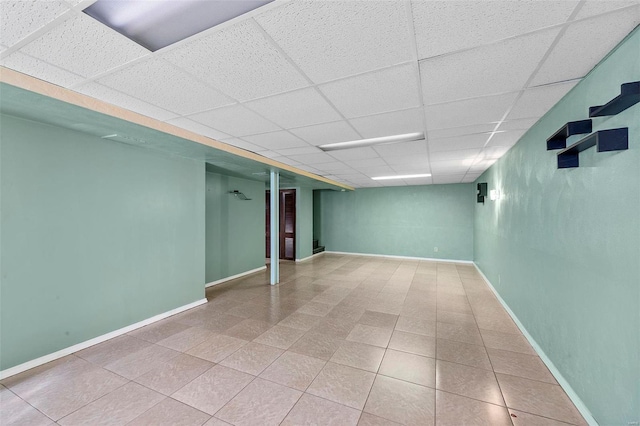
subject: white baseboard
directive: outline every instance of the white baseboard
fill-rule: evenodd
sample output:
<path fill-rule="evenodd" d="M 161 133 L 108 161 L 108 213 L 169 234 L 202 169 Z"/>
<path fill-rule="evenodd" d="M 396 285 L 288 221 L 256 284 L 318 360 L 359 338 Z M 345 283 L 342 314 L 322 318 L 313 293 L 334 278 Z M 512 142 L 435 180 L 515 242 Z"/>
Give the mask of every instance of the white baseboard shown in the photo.
<path fill-rule="evenodd" d="M 205 284 L 205 288 L 206 288 L 217 285 L 248 275 L 265 270 L 266 269 L 266 265 L 261 267 L 231 276 L 227 277 Z"/>
<path fill-rule="evenodd" d="M 582 415 L 589 425 L 597 426 L 598 424 L 584 402 L 580 398 L 550 359 L 513 312 L 474 261 L 473 264 L 484 280 L 525 337 L 542 360 L 560 385 Z"/>
<path fill-rule="evenodd" d="M 4 370 L 0 371 L 0 380 L 12 376 L 30 369 L 47 363 L 111 339 L 166 318 L 206 303 L 208 299 L 204 298 L 199 300 L 163 313 L 125 327 L 66 348 L 24 363 Z"/>
<path fill-rule="evenodd" d="M 473 261 L 464 260 L 446 259 L 435 258 L 417 257 L 390 255 L 373 254 L 363 253 L 346 252 L 332 251 L 325 251 L 325 253 L 333 254 L 348 255 L 361 256 L 374 257 L 391 258 L 395 259 L 418 260 L 433 261 L 447 263 L 456 263 L 473 264 Z"/>
<path fill-rule="evenodd" d="M 319 256 L 325 253 L 326 253 L 326 251 L 322 251 L 322 252 L 317 253 L 307 257 L 300 259 L 296 259 L 296 262 L 304 262 L 309 260 L 317 256 Z"/>

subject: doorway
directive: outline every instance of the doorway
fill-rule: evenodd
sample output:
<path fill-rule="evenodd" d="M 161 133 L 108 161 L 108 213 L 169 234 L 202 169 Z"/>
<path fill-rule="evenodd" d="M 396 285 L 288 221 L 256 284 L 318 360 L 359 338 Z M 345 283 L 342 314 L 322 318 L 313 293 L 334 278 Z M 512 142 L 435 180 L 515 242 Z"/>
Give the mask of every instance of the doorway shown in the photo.
<path fill-rule="evenodd" d="M 281 189 L 279 199 L 279 244 L 280 248 L 279 259 L 291 260 L 295 260 L 296 250 L 296 237 L 295 233 L 296 225 L 296 189 Z M 270 245 L 271 240 L 270 219 L 270 191 L 266 191 L 265 205 L 266 217 L 266 252 L 267 258 L 271 258 Z"/>

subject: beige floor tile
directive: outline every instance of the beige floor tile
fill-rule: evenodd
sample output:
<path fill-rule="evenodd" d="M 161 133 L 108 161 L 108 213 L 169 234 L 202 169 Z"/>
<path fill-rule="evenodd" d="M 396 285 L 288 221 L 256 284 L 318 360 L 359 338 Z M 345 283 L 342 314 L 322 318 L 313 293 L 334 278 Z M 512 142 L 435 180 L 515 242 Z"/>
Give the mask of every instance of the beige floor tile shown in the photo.
<path fill-rule="evenodd" d="M 53 383 L 63 381 L 72 376 L 83 373 L 95 367 L 89 362 L 74 355 L 69 355 L 9 377 L 2 380 L 1 384 L 10 389 L 19 396 L 26 397 L 26 393 L 32 394 Z"/>
<path fill-rule="evenodd" d="M 344 320 L 332 318 L 324 318 L 310 331 L 316 333 L 327 334 L 340 339 L 345 339 L 358 322 L 351 320 Z"/>
<path fill-rule="evenodd" d="M 421 319 L 434 322 L 436 321 L 436 307 L 435 303 L 427 304 L 421 303 L 417 303 L 410 301 L 405 302 L 403 307 L 398 315 L 407 317 Z"/>
<path fill-rule="evenodd" d="M 327 361 L 288 351 L 283 354 L 263 372 L 259 377 L 302 391 L 306 390 L 307 388 L 322 369 Z"/>
<path fill-rule="evenodd" d="M 127 426 L 200 426 L 211 418 L 211 416 L 192 407 L 186 405 L 170 398 L 166 398 L 130 422 Z"/>
<path fill-rule="evenodd" d="M 544 417 L 565 422 L 576 424 L 584 424 L 584 420 L 580 414 L 560 386 L 498 373 L 496 374 L 506 402 L 508 407 Z"/>
<path fill-rule="evenodd" d="M 183 331 L 161 340 L 157 342 L 157 344 L 180 352 L 186 352 L 210 338 L 216 334 L 208 330 L 197 327 L 191 327 Z"/>
<path fill-rule="evenodd" d="M 145 374 L 135 379 L 135 381 L 151 389 L 166 395 L 170 395 L 203 373 L 211 368 L 214 364 L 203 359 L 185 354 L 180 355 L 165 362 L 151 370 Z"/>
<path fill-rule="evenodd" d="M 271 328 L 273 326 L 266 322 L 248 318 L 221 333 L 222 334 L 241 339 L 251 341 Z"/>
<path fill-rule="evenodd" d="M 479 328 L 506 333 L 515 334 L 522 334 L 518 328 L 507 313 L 502 313 L 489 316 L 476 315 L 476 320 Z"/>
<path fill-rule="evenodd" d="M 216 417 L 238 426 L 247 425 L 279 425 L 302 395 L 302 392 L 262 379 L 257 378 L 245 388 L 216 414 Z"/>
<path fill-rule="evenodd" d="M 2 386 L 0 386 L 0 425 L 16 425 L 43 426 L 55 424 L 52 420 L 40 412 L 10 391 Z"/>
<path fill-rule="evenodd" d="M 393 421 L 364 412 L 362 412 L 360 419 L 357 426 L 397 426 L 401 424 Z"/>
<path fill-rule="evenodd" d="M 357 425 L 361 412 L 352 408 L 341 405 L 331 401 L 308 394 L 304 394 L 299 400 L 281 424 L 285 426 L 313 425 L 342 426 Z"/>
<path fill-rule="evenodd" d="M 372 311 L 366 311 L 360 318 L 358 322 L 365 325 L 383 328 L 394 328 L 398 319 L 398 315 L 388 314 L 380 312 Z"/>
<path fill-rule="evenodd" d="M 393 329 L 391 328 L 382 328 L 361 324 L 357 324 L 352 330 L 347 337 L 346 340 L 386 348 L 390 340 Z"/>
<path fill-rule="evenodd" d="M 488 370 L 492 371 L 492 366 L 484 346 L 465 343 L 442 339 L 437 339 L 436 347 L 437 351 L 436 358 L 438 359 Z"/>
<path fill-rule="evenodd" d="M 278 323 L 278 325 L 307 331 L 314 327 L 320 320 L 320 317 L 303 313 L 295 312 Z"/>
<path fill-rule="evenodd" d="M 285 351 L 273 347 L 253 342 L 250 342 L 231 355 L 220 362 L 220 364 L 252 375 L 258 375 L 281 355 Z"/>
<path fill-rule="evenodd" d="M 501 373 L 554 384 L 558 384 L 555 379 L 541 359 L 536 355 L 531 355 L 489 348 L 487 349 L 493 368 L 496 373 Z"/>
<path fill-rule="evenodd" d="M 245 318 L 237 316 L 226 314 L 216 314 L 205 318 L 201 324 L 198 324 L 199 327 L 212 331 L 215 333 L 221 333 L 227 330 L 237 324 L 243 321 Z"/>
<path fill-rule="evenodd" d="M 385 353 L 385 349 L 378 347 L 356 342 L 346 341 L 345 340 L 330 359 L 331 362 L 365 370 L 373 372 L 377 372 Z"/>
<path fill-rule="evenodd" d="M 78 352 L 75 355 L 84 359 L 94 364 L 101 366 L 108 364 L 147 347 L 151 346 L 151 343 L 136 338 L 128 335 L 123 335 L 102 343 L 88 348 Z"/>
<path fill-rule="evenodd" d="M 195 356 L 215 363 L 219 362 L 233 353 L 247 343 L 246 341 L 228 336 L 220 335 L 214 335 L 214 336 L 206 340 L 198 345 L 186 352 L 190 355 Z"/>
<path fill-rule="evenodd" d="M 147 341 L 151 343 L 155 343 L 182 331 L 190 327 L 190 326 L 173 321 L 165 320 L 152 324 L 133 331 L 128 334 L 139 339 Z"/>
<path fill-rule="evenodd" d="M 131 382 L 100 398 L 58 421 L 59 424 L 64 426 L 75 425 L 124 425 L 149 409 L 165 398 L 163 395 L 151 390 L 136 383 Z"/>
<path fill-rule="evenodd" d="M 518 335 L 509 333 L 503 333 L 498 331 L 486 330 L 480 329 L 480 333 L 487 349 L 501 349 L 506 351 L 517 352 L 532 355 L 537 355 L 527 340 L 522 334 Z"/>
<path fill-rule="evenodd" d="M 177 356 L 181 353 L 159 345 L 151 345 L 108 364 L 103 367 L 106 369 L 112 371 L 119 375 L 128 379 L 132 380 L 158 367 L 167 361 Z"/>
<path fill-rule="evenodd" d="M 247 302 L 232 308 L 226 311 L 227 314 L 239 317 L 246 318 L 250 318 L 255 315 L 258 304 L 251 302 Z"/>
<path fill-rule="evenodd" d="M 483 426 L 487 425 L 496 426 L 512 426 L 509 413 L 505 407 L 504 407 L 437 390 L 436 395 L 436 425 L 441 426 Z"/>
<path fill-rule="evenodd" d="M 293 344 L 301 337 L 305 334 L 305 331 L 293 328 L 276 325 L 255 339 L 254 340 L 255 342 L 279 348 L 285 350 L 289 348 Z"/>
<path fill-rule="evenodd" d="M 323 317 L 327 315 L 334 307 L 334 305 L 324 303 L 316 302 L 311 301 L 299 308 L 296 312 Z"/>
<path fill-rule="evenodd" d="M 378 372 L 379 374 L 410 382 L 429 387 L 435 388 L 435 359 L 412 354 L 388 349 L 385 354 L 384 358 Z"/>
<path fill-rule="evenodd" d="M 313 330 L 311 330 L 293 344 L 289 349 L 290 351 L 324 360 L 329 360 L 340 346 L 344 340 L 333 336 L 329 334 L 318 333 Z"/>
<path fill-rule="evenodd" d="M 436 337 L 436 322 L 423 319 L 401 316 L 399 316 L 398 320 L 395 326 L 395 330 L 401 331 L 433 337 Z"/>
<path fill-rule="evenodd" d="M 325 366 L 312 383 L 307 390 L 308 393 L 360 410 L 363 408 L 375 377 L 375 374 L 358 369 L 329 362 Z"/>
<path fill-rule="evenodd" d="M 204 424 L 203 426 L 231 426 L 230 424 L 214 417 L 212 417 L 209 421 Z"/>
<path fill-rule="evenodd" d="M 206 372 L 189 383 L 172 395 L 173 398 L 206 413 L 213 415 L 235 396 L 255 378 L 252 376 L 226 367 L 217 365 Z"/>
<path fill-rule="evenodd" d="M 438 310 L 436 315 L 437 319 L 437 322 L 443 323 L 454 324 L 458 324 L 462 325 L 465 324 L 476 325 L 476 320 L 474 316 L 469 314 L 447 311 L 442 310 Z"/>
<path fill-rule="evenodd" d="M 501 392 L 493 372 L 463 365 L 437 360 L 436 365 L 436 388 L 448 392 L 498 405 L 504 406 L 504 403 Z"/>
<path fill-rule="evenodd" d="M 571 424 L 562 422 L 547 418 L 538 416 L 520 411 L 509 409 L 513 426 L 567 426 Z"/>
<path fill-rule="evenodd" d="M 388 348 L 400 351 L 412 353 L 419 355 L 435 358 L 436 350 L 436 339 L 431 337 L 399 331 L 394 331 L 391 339 Z"/>
<path fill-rule="evenodd" d="M 444 339 L 479 345 L 484 344 L 478 328 L 475 324 L 455 324 L 443 323 L 437 322 L 437 337 L 440 339 Z"/>
<path fill-rule="evenodd" d="M 433 425 L 435 412 L 435 390 L 430 388 L 384 376 L 377 375 L 364 409 L 365 412 L 403 424 L 410 425 Z"/>

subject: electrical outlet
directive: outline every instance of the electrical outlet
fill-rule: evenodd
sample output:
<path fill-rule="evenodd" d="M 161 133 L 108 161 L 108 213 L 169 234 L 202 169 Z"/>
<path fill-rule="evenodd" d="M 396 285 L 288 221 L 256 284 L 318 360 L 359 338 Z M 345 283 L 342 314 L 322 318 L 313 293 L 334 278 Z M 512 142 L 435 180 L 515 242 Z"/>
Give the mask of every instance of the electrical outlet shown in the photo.
<path fill-rule="evenodd" d="M 439 251 L 438 247 L 434 247 L 434 252 L 438 252 Z"/>

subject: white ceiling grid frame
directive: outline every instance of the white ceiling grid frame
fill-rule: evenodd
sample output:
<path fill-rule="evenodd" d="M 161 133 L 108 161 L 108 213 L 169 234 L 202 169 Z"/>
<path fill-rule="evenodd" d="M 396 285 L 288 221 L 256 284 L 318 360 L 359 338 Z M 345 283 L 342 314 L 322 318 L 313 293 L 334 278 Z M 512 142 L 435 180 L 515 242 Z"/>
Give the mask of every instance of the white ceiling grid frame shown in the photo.
<path fill-rule="evenodd" d="M 7 67 L 20 72 L 63 87 L 69 87 L 84 80 L 84 78 L 78 75 L 18 51 L 8 56 L 0 61 L 0 65 Z"/>
<path fill-rule="evenodd" d="M 486 143 L 490 134 L 480 133 L 478 134 L 473 134 L 448 138 L 436 139 L 430 139 L 428 143 L 430 148 L 431 153 L 447 151 L 463 150 L 468 149 L 482 149 Z"/>
<path fill-rule="evenodd" d="M 304 147 L 308 146 L 308 144 L 289 132 L 285 131 L 272 132 L 245 136 L 242 139 L 253 144 L 265 147 L 272 151 L 277 151 L 280 149 Z"/>
<path fill-rule="evenodd" d="M 49 26 L 63 15 L 70 12 L 71 6 L 63 1 L 20 0 L 18 1 L 2 0 L 0 3 L 0 22 L 2 22 L 2 44 L 7 46 L 7 48 L 14 46 L 19 42 L 42 29 Z M 66 20 L 69 16 L 62 18 Z"/>
<path fill-rule="evenodd" d="M 360 147 L 358 148 L 349 149 L 343 150 L 338 150 L 329 152 L 329 155 L 340 161 L 356 160 L 365 159 L 375 158 L 379 158 L 378 153 L 371 147 Z"/>
<path fill-rule="evenodd" d="M 527 130 L 512 130 L 514 131 L 499 132 L 494 134 L 490 141 L 486 144 L 485 149 L 486 150 L 491 147 L 495 147 L 499 146 L 506 147 L 510 147 L 516 144 L 519 139 L 525 134 Z"/>
<path fill-rule="evenodd" d="M 277 152 L 284 156 L 307 154 L 317 153 L 322 151 L 316 147 L 308 144 L 300 147 L 292 148 L 277 149 Z"/>
<path fill-rule="evenodd" d="M 360 139 L 361 137 L 346 121 L 342 120 L 340 121 L 325 123 L 297 128 L 288 129 L 289 131 L 309 143 L 316 146 L 331 143 L 350 141 Z"/>
<path fill-rule="evenodd" d="M 189 119 L 185 117 L 177 117 L 177 118 L 166 120 L 170 124 L 177 126 L 208 137 L 219 141 L 230 138 L 230 135 L 224 133 Z"/>
<path fill-rule="evenodd" d="M 540 117 L 543 115 L 576 85 L 578 81 L 570 81 L 570 82 L 547 85 L 545 86 L 533 87 L 524 91 L 521 96 L 514 105 L 507 116 L 507 120 L 511 120 Z"/>
<path fill-rule="evenodd" d="M 429 139 L 439 139 L 483 133 L 488 135 L 493 132 L 493 131 L 498 123 L 497 121 L 487 123 L 464 126 L 435 129 L 429 130 Z"/>
<path fill-rule="evenodd" d="M 424 60 L 420 62 L 424 98 L 430 103 L 439 103 L 521 90 L 531 75 L 531 70 L 540 62 L 559 32 L 559 27 L 547 30 L 533 33 L 486 45 L 461 52 Z"/>
<path fill-rule="evenodd" d="M 256 153 L 260 153 L 268 150 L 263 147 L 258 146 L 245 141 L 239 138 L 229 138 L 227 139 L 220 139 L 221 142 L 229 144 L 237 147 L 243 149 Z"/>
<path fill-rule="evenodd" d="M 374 146 L 373 149 L 383 158 L 392 158 L 392 157 L 408 155 L 415 156 L 419 156 L 427 158 L 429 154 L 425 140 L 417 140 L 419 141 L 414 141 L 390 144 L 385 144 Z"/>
<path fill-rule="evenodd" d="M 498 122 L 502 120 L 519 93 L 508 93 L 504 94 L 468 99 L 433 105 L 427 105 L 425 108 L 427 116 L 431 118 L 427 125 L 428 130 L 435 129 L 443 129 L 462 126 L 466 126 L 484 124 L 492 122 Z"/>
<path fill-rule="evenodd" d="M 79 13 L 74 17 L 64 21 L 47 33 L 23 47 L 21 51 L 64 69 L 85 77 L 89 77 L 143 56 L 148 55 L 149 51 L 83 13 Z"/>
<path fill-rule="evenodd" d="M 576 20 L 603 14 L 625 8 L 629 8 L 635 6 L 640 5 L 640 0 L 629 0 L 623 1 L 609 0 L 605 1 L 599 0 L 585 0 L 581 9 L 576 16 Z"/>
<path fill-rule="evenodd" d="M 350 123 L 361 133 L 363 138 L 373 138 L 383 136 L 388 136 L 400 134 L 424 132 L 424 119 L 423 108 L 414 108 L 405 110 L 389 112 L 350 119 Z"/>
<path fill-rule="evenodd" d="M 192 120 L 221 131 L 236 137 L 242 137 L 250 135 L 282 130 L 280 127 L 251 110 L 239 104 L 229 106 L 220 108 L 195 114 L 188 117 Z"/>
<path fill-rule="evenodd" d="M 405 2 L 389 1 L 312 1 L 298 0 L 254 17 L 260 25 L 313 82 L 320 83 L 405 62 L 411 59 L 411 52 L 402 48 L 408 46 L 410 36 L 405 21 Z"/>
<path fill-rule="evenodd" d="M 206 36 L 202 37 L 164 53 L 162 57 L 184 69 L 239 101 L 245 101 L 268 96 L 308 86 L 308 82 L 287 60 L 262 33 L 255 22 L 249 19 Z"/>

